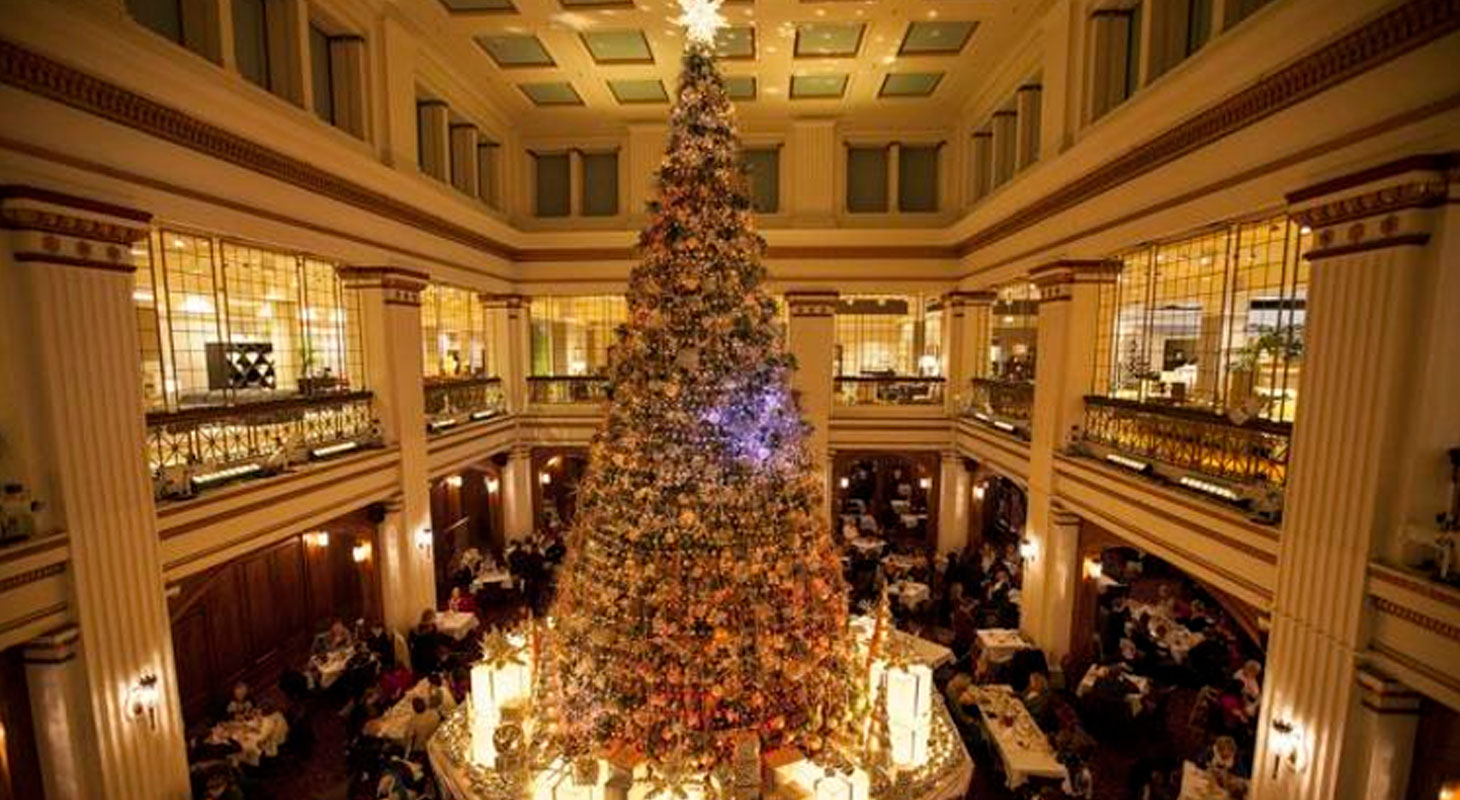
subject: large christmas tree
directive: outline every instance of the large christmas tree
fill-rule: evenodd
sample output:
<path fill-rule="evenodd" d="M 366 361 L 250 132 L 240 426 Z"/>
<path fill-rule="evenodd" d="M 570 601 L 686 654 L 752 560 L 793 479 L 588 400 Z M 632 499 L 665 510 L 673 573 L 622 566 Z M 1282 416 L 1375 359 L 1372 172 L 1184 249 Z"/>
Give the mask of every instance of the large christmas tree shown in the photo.
<path fill-rule="evenodd" d="M 814 751 L 848 725 L 855 680 L 846 625 L 846 589 L 821 505 L 822 491 L 789 382 L 794 364 L 780 340 L 775 302 L 762 290 L 764 242 L 755 231 L 731 104 L 712 56 L 709 36 L 692 24 L 665 155 L 657 175 L 659 197 L 640 239 L 642 260 L 629 279 L 627 323 L 620 329 L 610 366 L 611 400 L 605 425 L 593 442 L 545 649 L 539 699 L 550 710 L 547 737 L 553 751 L 579 756 L 621 746 L 638 747 L 652 762 L 702 769 L 728 758 L 732 740 L 752 732 L 764 750 L 788 744 Z"/>

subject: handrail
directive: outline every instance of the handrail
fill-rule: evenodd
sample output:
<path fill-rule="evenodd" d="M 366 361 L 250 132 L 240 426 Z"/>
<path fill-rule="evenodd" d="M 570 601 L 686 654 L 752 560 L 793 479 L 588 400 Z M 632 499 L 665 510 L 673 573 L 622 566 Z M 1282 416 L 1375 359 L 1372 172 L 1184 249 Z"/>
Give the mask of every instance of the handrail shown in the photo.
<path fill-rule="evenodd" d="M 505 399 L 501 377 L 492 376 L 429 377 L 424 384 L 424 409 L 428 419 L 428 430 L 435 432 L 441 430 L 445 420 L 460 421 L 455 419 L 456 415 L 496 415 L 505 409 Z M 434 428 L 430 423 L 438 423 Z"/>
<path fill-rule="evenodd" d="M 599 403 L 609 399 L 609 378 L 601 375 L 537 375 L 527 377 L 529 403 L 556 404 Z"/>
<path fill-rule="evenodd" d="M 1027 381 L 1012 381 L 993 378 L 974 378 L 970 380 L 971 392 L 966 414 L 983 412 L 1008 421 L 1027 423 L 1032 419 L 1035 384 Z"/>
<path fill-rule="evenodd" d="M 946 379 L 939 376 L 898 376 L 837 375 L 835 379 L 834 395 L 837 403 L 844 406 L 876 405 L 885 406 L 915 406 L 940 405 L 944 402 Z"/>
<path fill-rule="evenodd" d="M 369 400 L 374 395 L 368 390 L 355 390 L 310 394 L 300 394 L 264 400 L 236 402 L 227 404 L 190 407 L 174 410 L 153 410 L 145 413 L 146 427 L 215 421 L 232 418 L 244 414 L 250 416 L 263 416 L 333 406 L 354 401 Z"/>

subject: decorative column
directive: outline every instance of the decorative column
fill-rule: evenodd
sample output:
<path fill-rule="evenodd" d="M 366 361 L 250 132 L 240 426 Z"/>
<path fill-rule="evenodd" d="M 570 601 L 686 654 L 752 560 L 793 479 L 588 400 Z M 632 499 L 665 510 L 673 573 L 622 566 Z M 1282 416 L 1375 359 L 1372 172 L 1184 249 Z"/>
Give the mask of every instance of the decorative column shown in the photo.
<path fill-rule="evenodd" d="M 479 296 L 485 315 L 494 368 L 501 383 L 507 413 L 518 414 L 525 410 L 527 397 L 526 376 L 530 349 L 528 316 L 525 297 L 513 294 L 483 294 Z"/>
<path fill-rule="evenodd" d="M 500 170 L 498 160 L 501 156 L 501 146 L 495 142 L 483 140 L 477 144 L 477 167 L 478 171 L 477 190 L 477 197 L 490 208 L 501 211 L 502 207 L 498 185 Z"/>
<path fill-rule="evenodd" d="M 898 212 L 902 211 L 900 204 L 901 190 L 900 186 L 901 172 L 900 166 L 901 154 L 901 143 L 893 141 L 887 148 L 887 169 L 888 173 L 887 188 L 887 202 L 886 207 L 889 212 Z"/>
<path fill-rule="evenodd" d="M 1015 153 L 1015 170 L 1021 171 L 1035 162 L 1039 157 L 1041 118 L 1041 109 L 1042 87 L 1038 84 L 1027 84 L 1019 87 L 1015 96 L 1017 127 Z"/>
<path fill-rule="evenodd" d="M 964 459 L 957 451 L 942 451 L 940 466 L 937 549 L 940 554 L 962 550 L 968 543 L 968 532 L 971 497 L 970 475 Z"/>
<path fill-rule="evenodd" d="M 369 64 L 365 39 L 360 36 L 334 36 L 329 38 L 329 53 L 331 84 L 331 99 L 335 125 L 361 139 L 366 139 L 369 126 L 369 114 L 368 101 L 370 84 L 368 77 Z"/>
<path fill-rule="evenodd" d="M 97 748 L 95 739 L 87 734 L 92 728 L 86 674 L 80 655 L 80 634 L 76 626 L 69 626 L 26 643 L 23 654 L 44 794 L 48 800 L 88 800 L 97 796 L 99 781 L 97 773 Z"/>
<path fill-rule="evenodd" d="M 992 158 L 993 160 L 992 133 L 988 130 L 979 130 L 972 134 L 970 146 L 970 187 L 969 192 L 970 204 L 976 203 L 989 194 L 993 185 Z"/>
<path fill-rule="evenodd" d="M 449 123 L 449 108 L 444 101 L 429 100 L 417 102 L 419 167 L 421 172 L 444 182 L 449 182 L 451 153 Z"/>
<path fill-rule="evenodd" d="M 791 174 L 788 184 L 791 195 L 787 204 L 792 216 L 791 223 L 797 227 L 817 227 L 833 223 L 842 200 L 836 194 L 838 159 L 845 159 L 844 150 L 838 144 L 835 120 L 810 119 L 792 121 L 789 136 L 790 145 L 782 160 L 783 169 L 790 168 Z"/>
<path fill-rule="evenodd" d="M 416 622 L 423 607 L 434 607 L 436 595 L 432 548 L 417 548 L 417 541 L 427 539 L 431 523 L 428 479 L 420 309 L 421 293 L 429 281 L 427 274 L 397 266 L 345 267 L 339 270 L 347 288 L 360 291 L 363 342 L 366 355 L 367 383 L 372 392 L 385 443 L 398 447 L 401 475 L 400 494 L 379 531 L 378 566 L 381 584 L 384 621 L 389 626 L 404 630 Z"/>
<path fill-rule="evenodd" d="M 1368 668 L 1359 668 L 1356 675 L 1360 704 L 1350 719 L 1353 727 L 1339 782 L 1342 800 L 1402 800 L 1406 797 L 1414 753 L 1421 698 L 1419 694 L 1388 676 Z"/>
<path fill-rule="evenodd" d="M 477 126 L 467 123 L 449 125 L 450 164 L 451 184 L 459 191 L 473 198 L 478 197 L 480 175 L 478 143 L 479 137 Z"/>
<path fill-rule="evenodd" d="M 1052 494 L 1054 454 L 1069 441 L 1071 430 L 1083 420 L 1083 397 L 1093 384 L 1093 345 L 1100 284 L 1115 281 L 1121 263 L 1102 260 L 1060 260 L 1032 270 L 1029 276 L 1040 292 L 1037 322 L 1035 389 L 1031 422 L 1030 466 L 1026 534 L 1035 554 L 1025 568 L 1021 625 L 1055 664 L 1066 654 L 1069 643 L 1068 621 L 1051 625 L 1052 615 L 1071 613 L 1064 573 L 1065 563 L 1052 557 L 1063 553 L 1065 543 L 1058 540 Z"/>
<path fill-rule="evenodd" d="M 953 416 L 961 412 L 971 392 L 970 381 L 987 376 L 989 367 L 990 339 L 991 332 L 990 319 L 991 307 L 996 295 L 992 292 L 969 292 L 955 291 L 946 296 L 947 321 L 944 348 L 947 355 L 947 385 L 945 395 L 948 413 Z"/>
<path fill-rule="evenodd" d="M 834 291 L 790 291 L 784 296 L 789 308 L 788 346 L 798 365 L 792 379 L 792 387 L 799 397 L 801 414 L 813 427 L 809 444 L 814 455 L 824 470 L 828 466 L 829 424 L 833 404 L 835 345 L 835 318 L 838 293 Z"/>
<path fill-rule="evenodd" d="M 1355 655 L 1366 643 L 1365 577 L 1371 552 L 1405 522 L 1401 506 L 1407 463 L 1414 455 L 1409 436 L 1418 399 L 1414 391 L 1430 309 L 1424 293 L 1442 267 L 1438 248 L 1429 247 L 1432 228 L 1454 188 L 1446 182 L 1450 159 L 1418 157 L 1388 164 L 1289 194 L 1290 214 L 1312 230 L 1301 402 L 1293 430 L 1261 720 L 1259 724 L 1254 791 L 1255 799 L 1315 800 L 1340 796 L 1357 688 Z"/>
<path fill-rule="evenodd" d="M 146 449 L 130 246 L 147 235 L 150 214 L 31 187 L 0 188 L 0 224 L 9 229 L 10 257 L 0 275 L 26 311 L 27 336 L 13 350 L 28 361 L 34 379 L 23 390 L 35 393 L 48 413 L 37 420 L 49 448 L 41 454 L 58 523 L 71 537 L 72 604 L 81 633 L 82 670 L 86 682 L 87 740 L 97 743 L 94 759 L 98 796 L 112 800 L 136 798 L 181 799 L 189 795 L 188 773 L 150 480 L 144 458 Z"/>
<path fill-rule="evenodd" d="M 1045 583 L 1043 595 L 1043 620 L 1040 625 L 1044 633 L 1043 647 L 1053 656 L 1051 666 L 1055 670 L 1060 670 L 1060 660 L 1071 651 L 1073 626 L 1079 593 L 1082 567 L 1079 546 L 1081 518 L 1056 504 L 1050 510 L 1046 537 L 1038 557 L 1043 562 L 1042 567 Z"/>
<path fill-rule="evenodd" d="M 503 474 L 503 514 L 507 541 L 516 541 L 530 538 L 534 531 L 534 518 L 533 501 L 536 477 L 533 473 L 531 447 L 524 444 L 517 444 L 512 446 Z"/>
<path fill-rule="evenodd" d="M 1015 172 L 1016 160 L 1017 120 L 1015 111 L 1003 110 L 994 113 L 990 121 L 992 161 L 991 176 L 992 186 L 996 188 L 1010 180 Z"/>

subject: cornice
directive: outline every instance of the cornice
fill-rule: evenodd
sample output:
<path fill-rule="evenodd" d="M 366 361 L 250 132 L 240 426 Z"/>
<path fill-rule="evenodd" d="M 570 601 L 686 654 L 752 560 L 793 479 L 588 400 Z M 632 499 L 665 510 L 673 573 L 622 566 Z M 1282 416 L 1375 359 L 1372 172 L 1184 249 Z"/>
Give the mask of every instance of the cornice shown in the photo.
<path fill-rule="evenodd" d="M 960 256 L 1002 240 L 1243 129 L 1460 28 L 1460 0 L 1410 0 L 1280 68 L 1256 82 L 1070 182 L 998 220 L 964 239 L 958 248 Z"/>

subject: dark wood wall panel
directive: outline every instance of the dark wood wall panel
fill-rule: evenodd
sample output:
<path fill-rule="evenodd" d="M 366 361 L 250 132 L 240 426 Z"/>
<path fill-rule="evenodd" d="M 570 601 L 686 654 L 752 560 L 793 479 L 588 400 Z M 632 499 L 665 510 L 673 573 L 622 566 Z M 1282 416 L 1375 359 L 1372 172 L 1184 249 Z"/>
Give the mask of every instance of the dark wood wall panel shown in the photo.
<path fill-rule="evenodd" d="M 185 719 L 191 726 L 219 714 L 235 681 L 244 680 L 255 686 L 270 686 L 284 669 L 304 665 L 312 637 L 337 617 L 349 623 L 358 618 L 379 620 L 379 587 L 373 558 L 363 564 L 354 562 L 351 551 L 356 543 L 369 542 L 378 553 L 375 525 L 362 512 L 333 521 L 324 528 L 330 535 L 327 547 L 310 546 L 301 535 L 262 548 L 183 581 L 170 601 L 174 647 Z"/>

